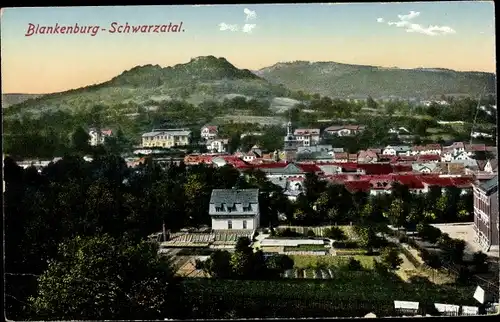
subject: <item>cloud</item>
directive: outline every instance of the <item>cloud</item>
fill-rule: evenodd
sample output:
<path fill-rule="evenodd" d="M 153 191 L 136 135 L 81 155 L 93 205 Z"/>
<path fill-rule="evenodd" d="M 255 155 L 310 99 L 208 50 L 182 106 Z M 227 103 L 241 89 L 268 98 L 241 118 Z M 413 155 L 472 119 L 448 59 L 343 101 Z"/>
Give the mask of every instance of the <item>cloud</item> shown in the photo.
<path fill-rule="evenodd" d="M 219 24 L 219 30 L 222 31 L 238 31 L 238 25 L 234 24 L 227 24 L 223 22 Z"/>
<path fill-rule="evenodd" d="M 246 16 L 246 21 L 252 20 L 256 19 L 257 15 L 256 12 L 251 10 L 247 8 L 244 9 L 244 13 Z"/>
<path fill-rule="evenodd" d="M 398 18 L 403 21 L 408 21 L 413 19 L 414 18 L 418 17 L 420 14 L 420 12 L 410 11 L 409 14 L 405 15 L 398 15 Z"/>
<path fill-rule="evenodd" d="M 242 31 L 246 33 L 252 33 L 252 31 L 256 26 L 256 24 L 245 24 Z"/>
<path fill-rule="evenodd" d="M 377 18 L 377 22 L 379 23 L 383 23 L 385 20 L 382 18 Z"/>
<path fill-rule="evenodd" d="M 449 26 L 430 25 L 426 27 L 420 24 L 414 23 L 410 20 L 412 20 L 420 15 L 420 12 L 410 11 L 409 14 L 403 15 L 398 15 L 399 21 L 394 22 L 390 21 L 386 23 L 390 26 L 395 26 L 399 28 L 404 28 L 409 33 L 419 33 L 431 36 L 454 34 L 457 32 Z M 379 19 L 376 20 L 380 23 Z"/>

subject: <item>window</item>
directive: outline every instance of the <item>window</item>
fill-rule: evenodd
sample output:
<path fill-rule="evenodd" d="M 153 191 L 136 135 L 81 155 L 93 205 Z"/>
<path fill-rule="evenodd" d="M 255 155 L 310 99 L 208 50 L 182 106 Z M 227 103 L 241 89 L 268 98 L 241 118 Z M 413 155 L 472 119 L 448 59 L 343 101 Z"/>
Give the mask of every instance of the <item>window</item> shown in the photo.
<path fill-rule="evenodd" d="M 215 207 L 216 212 L 222 212 L 223 210 L 223 206 L 221 205 Z"/>
<path fill-rule="evenodd" d="M 230 220 L 229 219 L 227 223 L 228 225 L 228 229 L 232 229 L 232 221 Z"/>
<path fill-rule="evenodd" d="M 251 207 L 251 205 L 247 205 L 249 206 L 244 206 L 243 209 L 244 212 L 248 212 L 252 210 Z"/>
<path fill-rule="evenodd" d="M 245 220 L 243 220 L 243 229 L 247 229 L 247 221 Z"/>

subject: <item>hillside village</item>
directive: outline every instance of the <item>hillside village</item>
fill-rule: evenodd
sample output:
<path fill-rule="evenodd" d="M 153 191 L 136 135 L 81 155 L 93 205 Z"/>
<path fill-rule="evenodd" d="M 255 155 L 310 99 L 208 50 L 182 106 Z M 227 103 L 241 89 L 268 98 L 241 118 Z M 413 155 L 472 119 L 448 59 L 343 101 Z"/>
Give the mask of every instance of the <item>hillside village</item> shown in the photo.
<path fill-rule="evenodd" d="M 101 84 L 41 96 L 12 94 L 12 105 L 4 110 L 4 185 L 8 310 L 18 319 L 190 319 L 315 317 L 445 316 L 489 314 L 498 311 L 498 271 L 499 247 L 497 118 L 495 74 L 432 69 L 391 69 L 326 62 L 284 62 L 256 71 L 236 68 L 224 58 L 202 55 L 185 63 L 163 68 L 158 65 L 137 66 Z"/>

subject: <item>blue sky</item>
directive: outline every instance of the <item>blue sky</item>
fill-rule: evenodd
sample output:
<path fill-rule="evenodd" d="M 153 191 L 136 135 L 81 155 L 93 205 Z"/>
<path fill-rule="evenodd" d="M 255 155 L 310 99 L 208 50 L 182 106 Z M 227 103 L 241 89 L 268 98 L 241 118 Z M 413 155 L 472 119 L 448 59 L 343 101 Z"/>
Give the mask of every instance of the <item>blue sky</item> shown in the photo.
<path fill-rule="evenodd" d="M 2 18 L 2 75 L 8 91 L 25 88 L 37 91 L 43 90 L 44 76 L 35 86 L 36 80 L 22 80 L 30 75 L 43 76 L 52 71 L 57 79 L 67 77 L 64 81 L 53 81 L 54 87 L 75 86 L 83 82 L 103 81 L 137 65 L 149 63 L 165 66 L 188 61 L 192 57 L 210 54 L 225 57 L 238 67 L 256 69 L 268 66 L 280 61 L 306 60 L 317 61 L 333 61 L 384 66 L 413 67 L 441 67 L 462 70 L 494 71 L 496 66 L 495 49 L 494 2 L 475 2 L 379 3 L 341 4 L 330 5 L 312 4 L 263 5 L 176 6 L 17 8 L 3 10 Z M 184 33 L 156 34 L 110 34 L 102 31 L 94 37 L 87 35 L 43 35 L 25 36 L 28 24 L 51 25 L 96 25 L 108 27 L 113 21 L 132 24 L 158 24 L 183 22 Z M 411 12 L 419 13 L 406 25 L 399 27 L 387 23 L 400 21 L 397 15 L 407 15 Z M 432 26 L 453 31 L 440 35 L 425 33 Z M 237 31 L 220 30 L 220 23 L 239 26 Z M 245 8 L 256 13 L 256 18 L 245 21 Z M 245 23 L 255 25 L 251 33 L 241 32 Z M 82 75 L 80 80 L 73 76 L 77 72 Z M 376 22 L 381 17 L 383 22 Z"/>

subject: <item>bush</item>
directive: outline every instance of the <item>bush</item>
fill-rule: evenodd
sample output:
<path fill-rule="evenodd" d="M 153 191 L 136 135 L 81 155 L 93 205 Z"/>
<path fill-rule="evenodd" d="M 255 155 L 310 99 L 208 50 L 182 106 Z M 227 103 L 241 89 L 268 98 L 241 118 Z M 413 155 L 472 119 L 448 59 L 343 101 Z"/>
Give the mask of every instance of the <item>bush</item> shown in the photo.
<path fill-rule="evenodd" d="M 417 231 L 419 235 L 422 239 L 434 244 L 438 241 L 442 234 L 440 230 L 437 228 L 433 226 L 426 224 L 418 224 L 417 227 Z"/>
<path fill-rule="evenodd" d="M 408 243 L 409 238 L 406 236 L 400 236 L 398 240 L 399 240 L 400 243 Z"/>
<path fill-rule="evenodd" d="M 280 230 L 276 231 L 276 236 L 283 237 L 300 237 L 303 235 L 299 233 L 290 229 L 291 228 L 287 228 L 283 230 Z"/>
<path fill-rule="evenodd" d="M 397 269 L 403 262 L 403 258 L 399 257 L 399 253 L 398 249 L 392 247 L 388 247 L 383 250 L 381 254 L 381 259 L 383 264 L 387 266 L 389 268 L 393 270 Z"/>
<path fill-rule="evenodd" d="M 473 263 L 476 273 L 484 273 L 488 271 L 488 269 L 489 263 L 487 262 L 488 256 L 482 252 L 480 251 L 473 254 Z"/>
<path fill-rule="evenodd" d="M 315 237 L 316 235 L 313 230 L 308 230 L 306 234 L 307 237 Z"/>
<path fill-rule="evenodd" d="M 354 271 L 358 271 L 363 270 L 363 265 L 362 267 L 361 262 L 351 257 L 349 260 L 348 264 L 347 266 L 349 270 Z"/>
<path fill-rule="evenodd" d="M 352 249 L 359 248 L 359 244 L 357 242 L 353 241 L 340 241 L 338 242 L 333 242 L 333 245 L 331 245 L 335 248 L 344 249 Z"/>
<path fill-rule="evenodd" d="M 195 262 L 195 267 L 197 270 L 201 270 L 205 269 L 205 262 L 198 259 L 196 259 Z"/>
<path fill-rule="evenodd" d="M 440 258 L 437 254 L 429 252 L 429 251 L 424 250 L 420 252 L 420 255 L 425 264 L 431 268 L 436 269 L 440 268 L 442 265 L 441 259 Z"/>
<path fill-rule="evenodd" d="M 332 228 L 328 228 L 324 229 L 323 234 L 325 237 L 338 241 L 342 241 L 347 239 L 347 237 L 344 232 L 343 230 L 338 227 L 330 227 Z"/>

